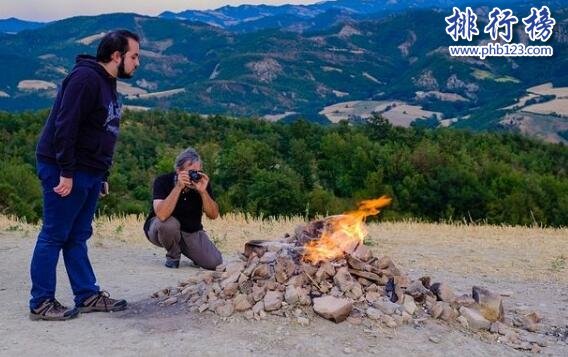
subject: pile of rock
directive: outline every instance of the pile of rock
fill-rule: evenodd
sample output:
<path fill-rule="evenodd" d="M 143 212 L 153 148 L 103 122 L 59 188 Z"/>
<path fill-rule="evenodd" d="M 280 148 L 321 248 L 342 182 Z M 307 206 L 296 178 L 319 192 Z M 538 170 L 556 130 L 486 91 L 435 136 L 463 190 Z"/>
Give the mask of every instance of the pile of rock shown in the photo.
<path fill-rule="evenodd" d="M 216 271 L 206 271 L 181 283 L 176 288 L 166 288 L 154 294 L 159 304 L 164 306 L 180 303 L 188 304 L 192 310 L 200 312 L 211 311 L 225 318 L 239 312 L 249 319 L 262 319 L 268 314 L 295 317 L 300 324 L 308 324 L 313 313 L 337 323 L 347 319 L 352 323 L 361 323 L 362 319 L 368 319 L 386 327 L 394 328 L 403 324 L 415 324 L 430 318 L 459 322 L 462 326 L 477 330 L 488 330 L 510 337 L 514 328 L 505 324 L 502 296 L 480 287 L 473 287 L 471 295 L 457 296 L 447 284 L 440 282 L 433 282 L 429 276 L 414 280 L 399 270 L 389 256 L 375 257 L 363 243 L 354 244 L 343 256 L 330 261 L 314 263 L 304 261 L 303 256 L 305 245 L 319 236 L 327 221 L 323 220 L 314 222 L 296 230 L 295 234 L 278 241 L 250 241 L 245 245 L 245 249 L 239 260 L 217 267 Z M 532 322 L 538 324 L 538 319 L 525 317 Z M 523 349 L 533 347 L 519 344 Z"/>

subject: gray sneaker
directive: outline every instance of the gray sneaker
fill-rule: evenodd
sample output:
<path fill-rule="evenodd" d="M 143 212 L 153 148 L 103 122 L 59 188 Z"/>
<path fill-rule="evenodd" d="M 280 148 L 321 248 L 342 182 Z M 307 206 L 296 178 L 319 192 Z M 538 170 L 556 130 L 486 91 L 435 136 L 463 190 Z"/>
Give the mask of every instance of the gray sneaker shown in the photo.
<path fill-rule="evenodd" d="M 120 299 L 122 300 L 114 299 L 110 298 L 109 292 L 104 291 L 100 291 L 100 292 L 86 299 L 78 308 L 81 313 L 98 312 L 113 312 L 120 311 L 126 309 L 127 305 L 126 300 Z"/>
<path fill-rule="evenodd" d="M 78 316 L 79 312 L 78 308 L 69 308 L 62 305 L 55 299 L 44 301 L 39 307 L 30 311 L 29 318 L 32 320 L 62 321 L 74 318 Z"/>

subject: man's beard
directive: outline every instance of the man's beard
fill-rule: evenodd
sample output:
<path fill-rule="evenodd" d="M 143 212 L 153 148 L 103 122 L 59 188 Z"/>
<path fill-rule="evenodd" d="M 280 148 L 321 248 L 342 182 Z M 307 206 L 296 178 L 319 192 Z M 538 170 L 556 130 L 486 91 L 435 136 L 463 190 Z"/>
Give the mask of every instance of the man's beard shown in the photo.
<path fill-rule="evenodd" d="M 126 73 L 125 71 L 124 64 L 124 54 L 121 58 L 121 61 L 118 67 L 118 70 L 117 77 L 123 79 L 127 79 L 132 78 L 134 70 L 130 73 Z"/>

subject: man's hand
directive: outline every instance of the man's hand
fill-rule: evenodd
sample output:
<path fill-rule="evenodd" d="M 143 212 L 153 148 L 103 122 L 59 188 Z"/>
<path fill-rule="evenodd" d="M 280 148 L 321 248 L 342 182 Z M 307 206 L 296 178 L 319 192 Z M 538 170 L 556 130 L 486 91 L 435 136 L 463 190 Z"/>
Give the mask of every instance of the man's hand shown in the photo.
<path fill-rule="evenodd" d="M 67 196 L 71 193 L 73 185 L 73 178 L 66 178 L 62 176 L 60 176 L 59 184 L 56 187 L 55 186 L 53 190 L 62 197 L 66 197 Z"/>
<path fill-rule="evenodd" d="M 203 193 L 206 192 L 206 189 L 209 182 L 209 178 L 205 173 L 201 172 L 199 172 L 202 176 L 200 180 L 196 182 L 190 182 L 192 183 L 192 187 L 196 189 L 199 193 Z"/>
<path fill-rule="evenodd" d="M 101 189 L 99 197 L 104 197 L 108 195 L 109 193 L 109 185 L 107 181 L 103 181 L 101 184 Z"/>
<path fill-rule="evenodd" d="M 180 171 L 177 175 L 177 177 L 176 186 L 181 189 L 188 187 L 192 187 L 190 179 L 187 171 Z"/>

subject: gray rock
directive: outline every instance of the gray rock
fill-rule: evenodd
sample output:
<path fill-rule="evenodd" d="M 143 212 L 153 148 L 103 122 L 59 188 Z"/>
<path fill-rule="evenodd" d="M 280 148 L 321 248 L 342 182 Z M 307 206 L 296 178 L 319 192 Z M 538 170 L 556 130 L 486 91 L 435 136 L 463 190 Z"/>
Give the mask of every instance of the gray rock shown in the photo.
<path fill-rule="evenodd" d="M 446 302 L 451 303 L 455 301 L 455 294 L 451 288 L 445 283 L 435 283 L 431 285 L 430 290 L 435 294 L 438 299 L 438 300 Z"/>
<path fill-rule="evenodd" d="M 262 263 L 267 264 L 275 262 L 277 257 L 277 253 L 275 252 L 266 252 L 266 253 L 262 255 L 259 262 Z"/>
<path fill-rule="evenodd" d="M 318 298 L 313 299 L 313 308 L 316 313 L 325 318 L 333 321 L 337 323 L 344 321 L 351 312 L 353 307 L 352 302 L 348 299 L 341 298 L 337 298 L 332 296 L 325 296 Z"/>
<path fill-rule="evenodd" d="M 502 321 L 504 317 L 504 310 L 502 301 L 502 297 L 498 294 L 493 293 L 486 289 L 475 285 L 472 289 L 472 296 L 473 298 L 479 306 L 478 309 L 481 314 L 488 320 L 492 322 L 498 321 Z"/>
<path fill-rule="evenodd" d="M 266 293 L 266 288 L 262 286 L 257 285 L 253 285 L 252 290 L 252 294 L 251 294 L 254 301 L 257 302 L 263 299 Z"/>
<path fill-rule="evenodd" d="M 383 314 L 390 315 L 394 314 L 400 307 L 401 306 L 397 304 L 390 301 L 386 298 L 382 297 L 381 299 L 373 303 L 372 302 L 373 308 L 374 307 L 380 310 Z"/>
<path fill-rule="evenodd" d="M 290 286 L 287 286 L 284 298 L 287 303 L 291 305 L 292 305 L 296 304 L 299 300 L 299 296 L 300 294 L 298 290 L 300 289 L 299 287 L 292 285 L 288 285 Z"/>
<path fill-rule="evenodd" d="M 268 291 L 264 297 L 263 302 L 264 300 L 264 310 L 267 311 L 273 311 L 279 309 L 282 305 L 283 295 L 281 292 L 277 291 Z"/>
<path fill-rule="evenodd" d="M 465 307 L 461 307 L 459 311 L 461 315 L 467 320 L 469 328 L 475 330 L 479 330 L 481 329 L 486 330 L 490 329 L 491 322 L 484 318 L 482 314 L 474 309 Z"/>
<path fill-rule="evenodd" d="M 252 310 L 254 314 L 258 314 L 262 311 L 264 311 L 264 303 L 261 299 L 261 301 L 258 301 L 252 308 Z"/>
<path fill-rule="evenodd" d="M 352 254 L 352 256 L 353 256 L 360 260 L 365 262 L 371 259 L 372 258 L 372 254 L 371 252 L 364 244 L 360 243 Z"/>
<path fill-rule="evenodd" d="M 248 299 L 247 295 L 243 294 L 238 294 L 234 299 L 233 301 L 235 310 L 239 312 L 245 311 L 250 309 L 253 307 Z"/>
<path fill-rule="evenodd" d="M 355 281 L 349 272 L 347 268 L 348 267 L 343 267 L 339 269 L 338 269 L 334 277 L 334 282 L 339 288 L 342 292 L 345 292 L 351 290 L 351 289 L 355 283 Z"/>
<path fill-rule="evenodd" d="M 371 307 L 368 307 L 366 313 L 370 320 L 379 320 L 383 314 L 381 311 L 375 308 Z"/>
<path fill-rule="evenodd" d="M 409 314 L 412 315 L 416 312 L 418 308 L 412 296 L 406 295 L 404 297 L 403 306 L 404 310 Z"/>
<path fill-rule="evenodd" d="M 234 312 L 234 306 L 232 302 L 226 302 L 224 303 L 219 305 L 215 308 L 215 312 L 220 316 L 224 317 L 228 317 L 232 315 Z"/>

